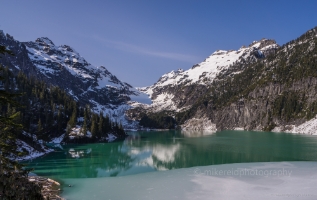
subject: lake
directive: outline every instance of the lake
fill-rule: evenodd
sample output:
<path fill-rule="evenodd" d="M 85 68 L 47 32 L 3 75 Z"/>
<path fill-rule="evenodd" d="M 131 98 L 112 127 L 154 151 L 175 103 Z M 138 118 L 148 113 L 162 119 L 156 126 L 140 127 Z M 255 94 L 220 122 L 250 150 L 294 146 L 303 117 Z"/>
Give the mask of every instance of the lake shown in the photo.
<path fill-rule="evenodd" d="M 264 132 L 242 131 L 223 131 L 214 133 L 204 132 L 162 131 L 151 131 L 149 132 L 131 132 L 129 136 L 123 141 L 108 143 L 69 145 L 55 146 L 56 151 L 43 157 L 28 161 L 28 167 L 34 168 L 34 173 L 41 176 L 49 177 L 61 182 L 66 196 L 79 190 L 66 188 L 68 184 L 73 183 L 79 184 L 80 181 L 89 178 L 109 177 L 109 180 L 121 180 L 117 178 L 129 175 L 144 177 L 141 173 L 174 170 L 182 168 L 187 168 L 199 166 L 206 166 L 235 163 L 266 162 L 297 161 L 317 161 L 317 136 Z"/>

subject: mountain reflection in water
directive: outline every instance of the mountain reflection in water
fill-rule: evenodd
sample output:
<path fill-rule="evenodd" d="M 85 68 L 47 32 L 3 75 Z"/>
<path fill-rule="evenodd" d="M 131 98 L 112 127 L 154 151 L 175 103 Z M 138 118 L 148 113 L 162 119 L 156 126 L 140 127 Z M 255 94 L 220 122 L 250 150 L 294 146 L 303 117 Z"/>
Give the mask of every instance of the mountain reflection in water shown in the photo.
<path fill-rule="evenodd" d="M 150 131 L 152 132 L 133 132 L 123 141 L 111 143 L 102 143 L 79 145 L 64 145 L 56 149 L 56 151 L 43 157 L 28 161 L 28 167 L 34 168 L 36 174 L 56 178 L 108 177 L 109 176 L 121 176 L 154 171 L 200 166 L 230 163 L 255 162 L 292 161 L 317 161 L 317 157 L 315 153 L 317 150 L 317 137 L 311 136 L 264 132 L 230 131 L 225 131 L 213 133 L 211 132 L 170 131 L 160 132 Z"/>

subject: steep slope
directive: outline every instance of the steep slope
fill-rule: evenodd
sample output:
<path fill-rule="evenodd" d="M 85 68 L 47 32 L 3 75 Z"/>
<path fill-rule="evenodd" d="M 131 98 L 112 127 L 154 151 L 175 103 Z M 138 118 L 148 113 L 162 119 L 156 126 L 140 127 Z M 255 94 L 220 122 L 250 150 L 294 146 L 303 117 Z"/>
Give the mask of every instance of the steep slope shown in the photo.
<path fill-rule="evenodd" d="M 193 102 L 187 98 L 195 99 L 196 94 L 188 94 L 192 92 L 192 86 L 195 86 L 195 90 L 201 91 L 198 96 L 200 96 L 219 74 L 232 68 L 238 63 L 245 62 L 252 63 L 259 59 L 263 58 L 271 52 L 278 48 L 278 46 L 274 40 L 263 39 L 259 41 L 255 41 L 247 47 L 243 46 L 238 50 L 231 50 L 227 51 L 223 50 L 218 50 L 212 54 L 202 62 L 185 71 L 186 70 L 181 69 L 165 74 L 153 85 L 148 87 L 138 88 L 141 91 L 147 94 L 151 97 L 153 104 L 149 107 L 146 108 L 156 112 L 162 110 L 166 110 L 166 109 L 178 111 L 188 108 Z M 187 94 L 182 97 L 182 93 Z M 239 71 L 231 73 L 239 73 Z"/>
<path fill-rule="evenodd" d="M 63 89 L 82 105 L 89 104 L 96 112 L 103 111 L 104 115 L 108 114 L 113 119 L 121 122 L 128 126 L 129 122 L 124 119 L 124 111 L 130 107 L 127 102 L 141 94 L 129 84 L 120 81 L 117 77 L 112 74 L 103 66 L 97 67 L 90 64 L 77 52 L 69 46 L 65 45 L 57 46 L 49 39 L 45 37 L 39 38 L 34 42 L 20 42 L 16 40 L 11 36 L 0 31 L 0 43 L 10 49 L 15 55 L 15 57 L 6 56 L 0 60 L 0 64 L 9 67 L 16 75 L 20 70 L 30 77 L 35 77 L 40 80 L 44 81 L 50 85 L 58 86 Z"/>

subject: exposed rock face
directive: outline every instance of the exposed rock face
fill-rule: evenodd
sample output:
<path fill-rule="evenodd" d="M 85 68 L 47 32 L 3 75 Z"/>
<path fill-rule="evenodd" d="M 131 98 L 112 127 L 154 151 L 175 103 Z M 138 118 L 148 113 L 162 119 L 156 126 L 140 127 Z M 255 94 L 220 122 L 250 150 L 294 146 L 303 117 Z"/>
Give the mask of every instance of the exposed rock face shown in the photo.
<path fill-rule="evenodd" d="M 6 67 L 9 67 L 13 72 L 17 73 L 21 70 L 24 73 L 30 76 L 36 76 L 37 74 L 37 70 L 28 56 L 28 53 L 26 49 L 26 46 L 21 43 L 21 42 L 14 40 L 14 38 L 8 34 L 4 34 L 4 33 L 1 29 L 0 32 L 0 44 L 5 46 L 14 53 L 15 56 L 2 55 L 0 59 L 0 64 L 1 64 Z M 38 77 L 42 79 L 43 75 L 39 74 L 38 73 Z"/>
<path fill-rule="evenodd" d="M 29 181 L 34 183 L 40 186 L 41 188 L 41 194 L 43 195 L 44 199 L 50 199 L 61 200 L 65 200 L 65 199 L 59 196 L 61 192 L 60 187 L 60 183 L 48 178 L 45 178 L 37 176 L 29 176 L 28 179 Z"/>
<path fill-rule="evenodd" d="M 317 92 L 315 88 L 317 87 L 317 78 L 306 78 L 308 79 L 301 80 L 297 82 L 291 87 L 285 85 L 277 84 L 272 83 L 262 88 L 258 88 L 251 92 L 249 94 L 248 98 L 242 99 L 227 106 L 219 110 L 214 110 L 209 112 L 209 116 L 213 122 L 217 124 L 217 128 L 221 130 L 224 129 L 233 129 L 236 127 L 241 127 L 247 130 L 263 130 L 268 124 L 270 120 L 269 117 L 270 117 L 268 113 L 273 112 L 273 108 L 272 107 L 276 98 L 284 92 L 296 92 L 300 93 L 304 91 L 309 94 L 306 100 L 307 104 L 311 104 L 317 97 Z M 290 124 L 298 125 L 305 122 L 306 118 L 301 118 L 295 119 L 289 122 L 273 117 L 273 123 L 276 125 L 280 125 L 284 126 Z"/>
<path fill-rule="evenodd" d="M 197 119 L 196 118 L 192 118 L 188 120 L 181 126 L 182 130 L 193 130 L 195 131 L 200 130 L 209 130 L 214 132 L 217 131 L 216 126 L 216 124 L 212 123 L 213 122 L 206 117 L 205 118 L 201 118 Z"/>

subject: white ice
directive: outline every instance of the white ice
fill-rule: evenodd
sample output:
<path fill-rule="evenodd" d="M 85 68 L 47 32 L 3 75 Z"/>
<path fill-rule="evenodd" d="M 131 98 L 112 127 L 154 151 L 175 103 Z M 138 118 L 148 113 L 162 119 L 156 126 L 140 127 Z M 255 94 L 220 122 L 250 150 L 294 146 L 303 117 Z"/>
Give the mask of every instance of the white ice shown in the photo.
<path fill-rule="evenodd" d="M 270 163 L 247 163 L 231 164 L 207 166 L 146 173 L 120 177 L 91 178 L 75 179 L 65 179 L 63 180 L 66 185 L 71 185 L 74 187 L 65 187 L 62 196 L 67 199 L 86 200 L 86 199 L 97 200 L 105 199 L 118 200 L 126 199 L 133 200 L 160 200 L 165 199 L 186 200 L 242 200 L 293 199 L 299 199 L 303 200 L 310 199 L 317 199 L 317 191 L 315 187 L 317 184 L 317 162 L 274 162 Z"/>

